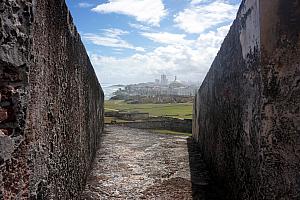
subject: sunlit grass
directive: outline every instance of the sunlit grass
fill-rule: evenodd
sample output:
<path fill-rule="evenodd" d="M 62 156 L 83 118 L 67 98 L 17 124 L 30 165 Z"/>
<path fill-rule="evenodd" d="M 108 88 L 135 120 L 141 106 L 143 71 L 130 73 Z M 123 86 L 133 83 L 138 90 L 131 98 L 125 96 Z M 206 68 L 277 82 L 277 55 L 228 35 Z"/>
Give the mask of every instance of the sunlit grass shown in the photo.
<path fill-rule="evenodd" d="M 188 133 L 179 132 L 167 130 L 152 130 L 156 133 L 162 134 L 173 135 L 179 135 L 188 136 L 192 136 L 192 134 Z"/>
<path fill-rule="evenodd" d="M 134 111 L 141 112 L 146 112 L 150 114 L 150 116 L 167 116 L 176 118 L 180 118 L 191 119 L 192 117 L 192 103 L 182 103 L 160 104 L 127 104 L 125 101 L 121 100 L 108 100 L 110 101 L 105 101 L 105 111 L 123 111 L 136 112 Z"/>

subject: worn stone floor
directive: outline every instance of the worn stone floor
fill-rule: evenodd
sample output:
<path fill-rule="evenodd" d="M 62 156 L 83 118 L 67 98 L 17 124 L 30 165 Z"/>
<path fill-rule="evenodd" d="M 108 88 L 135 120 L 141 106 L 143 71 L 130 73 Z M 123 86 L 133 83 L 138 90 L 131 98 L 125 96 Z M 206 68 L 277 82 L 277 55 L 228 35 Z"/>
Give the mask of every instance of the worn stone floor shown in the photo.
<path fill-rule="evenodd" d="M 224 199 L 224 192 L 211 181 L 209 174 L 198 150 L 190 138 L 183 136 L 163 135 L 143 130 L 112 126 L 107 126 L 105 135 L 103 135 L 101 147 L 97 153 L 92 172 L 88 178 L 86 187 L 83 193 L 82 199 L 107 199 L 111 200 L 116 199 L 161 199 L 165 200 L 184 199 L 194 199 L 205 200 Z"/>

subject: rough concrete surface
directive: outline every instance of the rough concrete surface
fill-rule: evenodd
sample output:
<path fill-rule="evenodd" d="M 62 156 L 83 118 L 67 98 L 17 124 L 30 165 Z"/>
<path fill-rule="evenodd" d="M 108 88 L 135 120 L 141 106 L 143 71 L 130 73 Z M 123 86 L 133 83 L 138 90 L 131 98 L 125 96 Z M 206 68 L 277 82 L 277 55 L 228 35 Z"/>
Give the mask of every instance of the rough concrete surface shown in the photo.
<path fill-rule="evenodd" d="M 226 199 L 225 192 L 212 181 L 200 154 L 199 150 L 190 138 L 183 136 L 177 136 L 158 134 L 150 131 L 114 126 L 108 126 L 102 139 L 101 148 L 98 150 L 92 172 L 88 178 L 86 188 L 83 194 L 82 199 L 145 199 L 160 199 L 164 200 L 185 199 L 214 200 Z"/>
<path fill-rule="evenodd" d="M 84 186 L 86 177 L 97 148 L 103 127 L 103 93 L 87 54 L 74 25 L 70 14 L 63 0 L 36 0 L 32 1 L 26 0 L 1 0 L 0 5 L 0 129 L 0 199 L 77 199 Z"/>
<path fill-rule="evenodd" d="M 204 156 L 210 168 L 214 170 L 214 175 L 221 181 L 225 182 L 231 192 L 232 199 L 287 199 L 292 200 L 300 199 L 300 106 L 300 0 L 287 1 L 283 0 L 243 0 L 236 19 L 233 24 L 198 93 L 195 101 L 193 125 L 193 136 L 198 141 Z"/>

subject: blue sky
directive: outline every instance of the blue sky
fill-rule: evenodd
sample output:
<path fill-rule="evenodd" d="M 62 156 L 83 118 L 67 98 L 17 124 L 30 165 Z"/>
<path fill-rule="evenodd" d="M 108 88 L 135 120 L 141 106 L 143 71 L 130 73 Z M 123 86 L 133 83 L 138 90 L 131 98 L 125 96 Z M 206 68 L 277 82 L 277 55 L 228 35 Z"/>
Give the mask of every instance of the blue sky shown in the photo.
<path fill-rule="evenodd" d="M 75 23 L 87 50 L 100 82 L 116 84 L 119 83 L 125 84 L 152 81 L 156 78 L 160 78 L 160 74 L 165 74 L 171 79 L 176 75 L 180 81 L 202 81 L 219 49 L 221 44 L 229 29 L 232 22 L 235 18 L 240 2 L 240 0 L 82 0 L 78 1 L 70 0 L 66 1 L 74 19 Z"/>

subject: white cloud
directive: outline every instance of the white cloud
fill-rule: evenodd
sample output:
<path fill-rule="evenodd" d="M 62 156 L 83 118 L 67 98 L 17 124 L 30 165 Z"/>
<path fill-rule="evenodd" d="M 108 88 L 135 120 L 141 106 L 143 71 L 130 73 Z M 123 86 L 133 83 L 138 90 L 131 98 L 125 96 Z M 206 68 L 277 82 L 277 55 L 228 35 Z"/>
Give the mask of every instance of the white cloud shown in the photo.
<path fill-rule="evenodd" d="M 195 5 L 201 3 L 206 3 L 210 1 L 208 0 L 192 0 L 191 3 L 193 5 Z"/>
<path fill-rule="evenodd" d="M 129 34 L 129 33 L 130 32 L 119 29 L 115 28 L 110 28 L 112 29 L 102 29 L 103 33 L 104 32 L 103 34 L 108 37 L 111 37 L 116 38 L 116 37 Z"/>
<path fill-rule="evenodd" d="M 147 31 L 151 30 L 151 28 L 147 26 L 141 25 L 143 24 L 129 23 L 129 26 L 132 28 L 139 29 L 137 30 Z"/>
<path fill-rule="evenodd" d="M 128 34 L 129 32 L 121 30 L 122 29 L 102 29 L 103 33 L 99 35 L 91 33 L 87 33 L 83 34 L 83 39 L 91 42 L 96 45 L 110 47 L 117 49 L 123 48 L 124 49 L 132 49 L 136 51 L 144 52 L 146 50 L 145 49 L 141 47 L 137 47 L 129 43 L 121 38 L 120 36 Z"/>
<path fill-rule="evenodd" d="M 141 47 L 136 47 L 121 38 L 130 32 L 118 29 L 102 29 L 103 33 L 99 35 L 91 34 L 85 34 L 84 37 L 95 44 L 113 47 L 116 52 L 121 54 L 123 49 L 132 49 L 137 50 L 135 54 L 127 57 L 115 56 L 107 56 L 91 54 L 91 60 L 101 82 L 112 83 L 131 83 L 152 81 L 163 73 L 172 76 L 177 75 L 180 80 L 202 81 L 205 77 L 214 59 L 218 52 L 222 42 L 228 31 L 238 9 L 238 5 L 231 5 L 225 0 L 190 0 L 187 8 L 177 14 L 174 18 L 175 25 L 185 31 L 186 34 L 173 33 L 155 30 L 155 27 L 149 27 L 145 26 L 140 23 L 129 23 L 128 25 L 132 28 L 139 30 L 140 35 L 162 45 L 152 50 L 147 52 Z M 109 0 L 109 3 L 101 4 L 92 10 L 103 13 L 110 13 L 112 12 L 134 16 L 138 22 L 145 22 L 151 25 L 159 25 L 160 20 L 165 14 L 160 17 L 153 18 L 148 12 L 152 11 L 156 13 L 154 7 L 151 9 L 144 9 L 151 5 L 162 1 L 152 0 Z M 189 33 L 198 34 L 197 38 L 192 40 L 195 36 L 190 37 Z M 166 13 L 165 8 L 161 2 L 163 13 Z M 142 4 L 146 6 L 142 8 Z"/>
<path fill-rule="evenodd" d="M 238 9 L 238 5 L 232 5 L 224 1 L 218 0 L 207 4 L 203 4 L 197 5 L 200 3 L 206 1 L 200 0 L 193 0 L 190 6 L 177 14 L 174 19 L 175 25 L 188 33 L 202 33 L 210 29 L 221 25 L 224 23 L 231 23 L 231 21 L 235 19 L 236 13 Z"/>
<path fill-rule="evenodd" d="M 144 53 L 137 53 L 131 56 L 125 58 L 109 57 L 93 54 L 91 56 L 91 60 L 95 68 L 101 82 L 131 83 L 151 81 L 160 76 L 160 74 L 164 73 L 171 76 L 176 75 L 182 80 L 202 81 L 210 67 L 211 64 L 218 51 L 223 40 L 227 33 L 229 26 L 225 26 L 201 35 L 195 40 L 189 40 L 190 42 L 185 45 L 178 45 L 173 42 L 174 37 L 180 40 L 184 40 L 184 35 L 176 34 L 168 34 L 166 33 L 154 35 L 147 35 L 157 41 L 166 44 L 166 46 L 159 47 L 150 52 Z M 172 40 L 168 39 L 168 43 L 163 41 L 162 38 L 166 35 L 172 35 Z"/>
<path fill-rule="evenodd" d="M 162 0 L 125 0 L 127 1 L 121 0 L 109 0 L 109 2 L 108 3 L 100 4 L 91 10 L 96 12 L 103 13 L 115 13 L 127 15 L 135 17 L 137 21 L 146 23 L 150 25 L 157 26 L 159 26 L 159 24 L 162 18 L 167 15 L 167 11 L 166 11 L 163 3 Z"/>
<path fill-rule="evenodd" d="M 93 4 L 84 2 L 82 2 L 77 5 L 81 8 L 88 8 L 93 7 Z"/>
<path fill-rule="evenodd" d="M 213 48 L 217 50 L 219 49 L 221 44 L 224 39 L 224 38 L 228 32 L 229 28 L 230 30 L 230 25 L 226 26 L 224 26 L 219 28 L 215 31 L 210 31 L 207 33 L 199 35 L 199 36 L 197 39 L 195 44 L 198 49 L 210 47 L 211 48 Z"/>
<path fill-rule="evenodd" d="M 177 34 L 165 32 L 154 33 L 150 32 L 142 32 L 141 35 L 155 42 L 165 44 L 169 44 L 186 45 L 191 44 L 192 41 L 191 40 L 187 40 L 185 39 L 186 35 L 184 34 Z"/>

